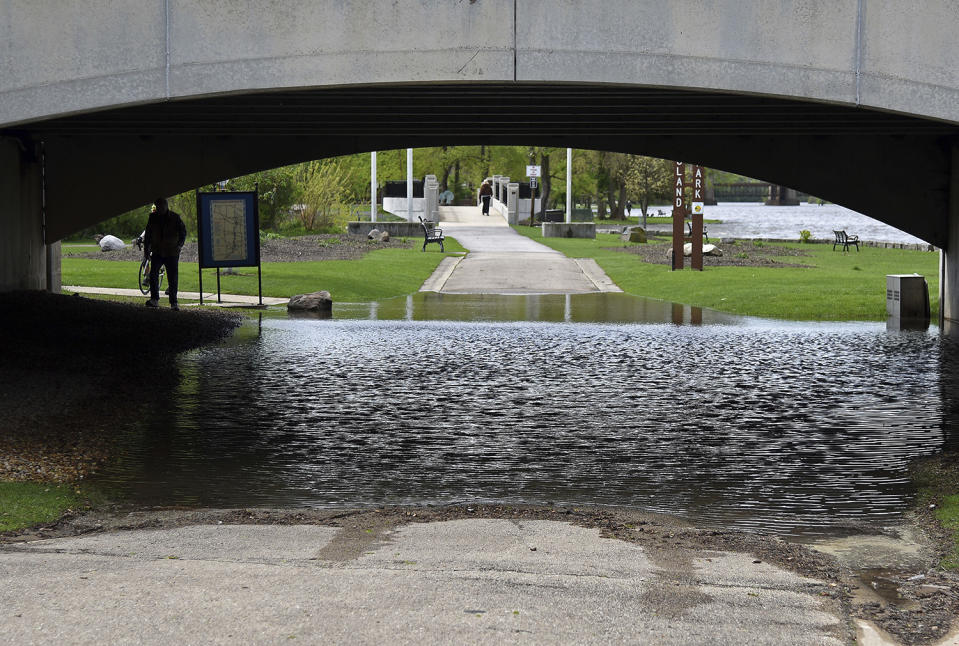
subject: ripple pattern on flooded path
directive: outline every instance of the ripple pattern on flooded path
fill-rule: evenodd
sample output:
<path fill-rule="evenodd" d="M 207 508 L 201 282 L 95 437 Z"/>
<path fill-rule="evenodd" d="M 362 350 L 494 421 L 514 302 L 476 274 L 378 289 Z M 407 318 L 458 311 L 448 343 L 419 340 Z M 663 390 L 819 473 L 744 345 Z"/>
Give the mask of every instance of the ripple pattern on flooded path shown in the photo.
<path fill-rule="evenodd" d="M 138 431 L 123 439 L 125 460 L 104 478 L 141 503 L 222 506 L 343 506 L 484 501 L 617 505 L 681 515 L 699 523 L 811 535 L 850 521 L 880 521 L 898 516 L 910 499 L 905 468 L 909 460 L 941 451 L 944 432 L 939 338 L 923 333 L 888 334 L 879 324 L 772 324 L 712 326 L 265 320 L 261 336 L 190 354 L 181 361 L 181 386 Z"/>

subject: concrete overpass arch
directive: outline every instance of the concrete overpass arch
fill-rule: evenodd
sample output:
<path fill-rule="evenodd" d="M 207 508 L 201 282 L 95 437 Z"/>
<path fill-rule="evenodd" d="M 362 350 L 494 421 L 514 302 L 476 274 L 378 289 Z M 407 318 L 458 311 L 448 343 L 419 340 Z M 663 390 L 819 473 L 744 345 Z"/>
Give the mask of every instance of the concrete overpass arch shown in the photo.
<path fill-rule="evenodd" d="M 959 103 L 959 45 L 953 37 L 959 14 L 955 0 L 931 0 L 919 10 L 892 0 L 861 0 L 857 2 L 729 0 L 706 4 L 694 1 L 469 0 L 275 1 L 158 0 L 128 4 L 97 0 L 79 5 L 12 0 L 1 9 L 0 80 L 0 217 L 10 235 L 0 242 L 0 289 L 43 286 L 44 244 L 164 194 L 171 194 L 211 181 L 304 160 L 370 150 L 449 144 L 534 144 L 610 150 L 684 159 L 805 190 L 896 226 L 947 250 L 947 260 L 959 247 Z M 91 190 L 107 197 L 97 214 L 84 207 Z M 959 285 L 959 260 L 948 264 L 946 285 Z"/>

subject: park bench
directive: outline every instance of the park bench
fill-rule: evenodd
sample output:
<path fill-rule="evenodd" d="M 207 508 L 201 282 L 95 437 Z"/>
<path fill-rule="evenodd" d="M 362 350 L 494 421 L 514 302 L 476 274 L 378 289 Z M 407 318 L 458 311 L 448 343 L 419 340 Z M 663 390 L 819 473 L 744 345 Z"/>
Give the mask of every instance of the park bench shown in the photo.
<path fill-rule="evenodd" d="M 434 221 L 428 220 L 423 220 L 423 218 L 418 216 L 424 233 L 424 241 L 422 250 L 425 252 L 427 244 L 432 243 L 438 243 L 441 249 L 441 252 L 445 252 L 444 243 L 444 235 L 441 228 L 436 228 Z"/>
<path fill-rule="evenodd" d="M 835 238 L 833 249 L 835 252 L 837 245 L 841 245 L 844 252 L 848 252 L 850 245 L 855 245 L 858 253 L 860 241 L 858 236 L 854 235 L 850 236 L 843 230 L 834 230 Z"/>
<path fill-rule="evenodd" d="M 687 237 L 691 238 L 693 234 L 692 229 L 692 222 L 686 222 L 687 230 Z M 703 235 L 705 242 L 709 243 L 708 232 L 707 227 L 703 226 Z"/>

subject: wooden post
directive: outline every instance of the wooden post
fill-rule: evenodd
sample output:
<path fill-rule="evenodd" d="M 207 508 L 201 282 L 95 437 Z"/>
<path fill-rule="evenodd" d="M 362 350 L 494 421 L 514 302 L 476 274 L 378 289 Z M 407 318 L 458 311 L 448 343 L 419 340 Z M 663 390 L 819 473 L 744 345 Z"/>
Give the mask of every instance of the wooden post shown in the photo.
<path fill-rule="evenodd" d="M 691 226 L 692 238 L 691 242 L 692 246 L 691 266 L 693 270 L 703 271 L 703 207 L 705 190 L 703 168 L 699 165 L 693 165 Z"/>
<path fill-rule="evenodd" d="M 684 265 L 685 220 L 684 191 L 685 162 L 676 161 L 674 175 L 674 195 L 672 219 L 673 219 L 672 270 L 683 269 Z"/>

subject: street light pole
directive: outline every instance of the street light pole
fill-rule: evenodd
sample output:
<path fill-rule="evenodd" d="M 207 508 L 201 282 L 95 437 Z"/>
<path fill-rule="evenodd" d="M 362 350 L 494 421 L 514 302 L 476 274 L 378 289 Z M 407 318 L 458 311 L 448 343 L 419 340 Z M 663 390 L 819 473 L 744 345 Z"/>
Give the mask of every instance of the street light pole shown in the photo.
<path fill-rule="evenodd" d="M 377 203 L 377 151 L 371 151 L 371 178 L 370 182 L 371 198 L 371 222 L 377 222 L 377 217 L 378 206 Z"/>
<path fill-rule="evenodd" d="M 413 208 L 413 149 L 408 147 L 407 152 L 407 210 L 408 222 L 412 222 Z"/>
<path fill-rule="evenodd" d="M 571 148 L 567 148 L 567 166 L 566 189 L 566 213 L 565 220 L 567 224 L 572 222 L 571 216 L 572 210 L 571 179 L 572 172 L 571 167 L 572 155 Z"/>

